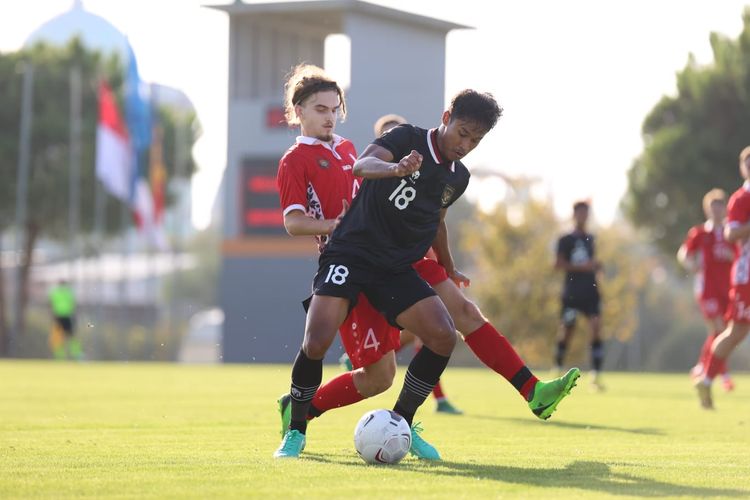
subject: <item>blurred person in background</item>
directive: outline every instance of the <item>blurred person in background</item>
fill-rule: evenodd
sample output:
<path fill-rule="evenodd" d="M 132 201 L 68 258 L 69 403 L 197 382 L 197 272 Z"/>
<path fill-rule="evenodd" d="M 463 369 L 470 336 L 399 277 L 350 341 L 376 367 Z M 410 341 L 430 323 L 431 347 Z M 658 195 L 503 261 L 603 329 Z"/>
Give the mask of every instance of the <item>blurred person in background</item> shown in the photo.
<path fill-rule="evenodd" d="M 744 181 L 742 186 L 730 196 L 727 208 L 727 219 L 724 236 L 728 242 L 738 247 L 738 253 L 732 265 L 730 299 L 726 317 L 728 324 L 724 331 L 714 340 L 703 374 L 694 382 L 702 408 L 714 409 L 711 387 L 713 380 L 726 365 L 727 360 L 736 347 L 744 340 L 750 330 L 750 179 L 750 146 L 746 146 L 739 155 L 739 170 Z"/>
<path fill-rule="evenodd" d="M 53 320 L 49 342 L 52 353 L 55 359 L 65 359 L 69 356 L 73 360 L 82 360 L 83 354 L 80 342 L 75 337 L 75 324 L 76 302 L 74 293 L 67 280 L 60 280 L 58 284 L 50 289 L 48 297 Z"/>
<path fill-rule="evenodd" d="M 695 296 L 707 328 L 708 334 L 700 352 L 696 365 L 690 371 L 694 380 L 703 376 L 713 343 L 726 327 L 724 316 L 728 307 L 732 265 L 737 253 L 736 248 L 724 238 L 725 220 L 727 212 L 726 193 L 720 189 L 712 189 L 703 197 L 703 208 L 707 221 L 690 228 L 677 254 L 678 261 L 689 271 L 695 274 Z M 722 375 L 724 389 L 729 392 L 735 388 L 725 362 L 719 366 L 719 374 Z"/>
<path fill-rule="evenodd" d="M 565 356 L 576 325 L 576 320 L 579 313 L 587 316 L 591 332 L 590 348 L 591 352 L 591 388 L 596 391 L 605 390 L 601 380 L 601 374 L 604 352 L 601 336 L 601 301 L 596 275 L 603 267 L 595 257 L 595 237 L 587 231 L 590 208 L 589 201 L 578 201 L 573 206 L 574 230 L 558 238 L 556 256 L 555 269 L 565 272 L 561 301 L 561 321 L 559 329 L 555 362 L 559 373 L 563 370 Z"/>

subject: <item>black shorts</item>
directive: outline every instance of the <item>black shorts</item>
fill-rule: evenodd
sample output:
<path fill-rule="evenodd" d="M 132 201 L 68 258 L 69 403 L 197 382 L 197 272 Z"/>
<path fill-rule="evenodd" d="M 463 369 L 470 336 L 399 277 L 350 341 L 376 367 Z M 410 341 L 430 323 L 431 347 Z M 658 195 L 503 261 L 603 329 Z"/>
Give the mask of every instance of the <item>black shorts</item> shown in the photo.
<path fill-rule="evenodd" d="M 330 254 L 326 253 L 319 259 L 319 269 L 313 280 L 313 295 L 340 297 L 350 299 L 350 309 L 354 307 L 360 292 L 365 294 L 373 307 L 384 315 L 388 322 L 395 327 L 402 328 L 396 321 L 397 316 L 420 300 L 436 295 L 435 291 L 423 280 L 411 266 L 400 272 L 385 272 L 367 265 L 362 259 L 354 256 Z"/>
<path fill-rule="evenodd" d="M 56 322 L 67 336 L 73 336 L 73 321 L 72 317 L 67 316 L 59 317 L 55 317 Z"/>
<path fill-rule="evenodd" d="M 572 326 L 575 322 L 578 311 L 583 314 L 588 318 L 600 316 L 601 312 L 600 309 L 601 305 L 600 296 L 596 294 L 589 293 L 584 295 L 567 295 L 562 297 L 561 317 L 562 321 L 565 325 Z"/>

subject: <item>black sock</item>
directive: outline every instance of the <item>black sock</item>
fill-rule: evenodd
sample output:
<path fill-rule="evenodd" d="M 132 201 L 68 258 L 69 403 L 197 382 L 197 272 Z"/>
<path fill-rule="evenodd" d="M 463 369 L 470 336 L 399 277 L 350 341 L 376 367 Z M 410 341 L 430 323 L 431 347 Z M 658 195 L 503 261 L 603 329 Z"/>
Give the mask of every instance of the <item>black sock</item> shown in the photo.
<path fill-rule="evenodd" d="M 313 360 L 308 358 L 301 349 L 295 360 L 292 371 L 291 396 L 291 418 L 290 429 L 297 430 L 303 434 L 306 432 L 307 422 L 307 415 L 313 398 L 322 380 L 322 360 Z"/>
<path fill-rule="evenodd" d="M 426 347 L 422 348 L 415 356 L 409 365 L 401 392 L 394 407 L 394 411 L 406 419 L 407 423 L 411 426 L 415 414 L 417 410 L 429 396 L 435 385 L 439 380 L 450 358 L 436 354 Z"/>
<path fill-rule="evenodd" d="M 591 341 L 591 350 L 592 366 L 593 370 L 597 371 L 601 371 L 601 367 L 603 362 L 604 356 L 604 351 L 603 344 L 601 340 Z"/>
<path fill-rule="evenodd" d="M 557 345 L 556 360 L 556 364 L 558 368 L 562 368 L 564 359 L 566 352 L 567 346 L 565 341 L 559 341 Z"/>

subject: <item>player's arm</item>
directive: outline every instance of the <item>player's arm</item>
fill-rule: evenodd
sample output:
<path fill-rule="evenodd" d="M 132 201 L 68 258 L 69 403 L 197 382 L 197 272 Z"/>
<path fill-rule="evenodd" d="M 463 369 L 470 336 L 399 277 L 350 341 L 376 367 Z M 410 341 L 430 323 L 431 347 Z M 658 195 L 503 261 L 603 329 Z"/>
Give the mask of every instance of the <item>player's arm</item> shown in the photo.
<path fill-rule="evenodd" d="M 448 237 L 448 231 L 445 217 L 448 209 L 441 209 L 440 216 L 440 221 L 435 240 L 433 241 L 432 248 L 437 256 L 437 260 L 445 269 L 449 277 L 458 285 L 470 286 L 470 279 L 457 270 L 451 254 Z"/>
<path fill-rule="evenodd" d="M 389 150 L 376 144 L 370 144 L 354 164 L 353 171 L 355 176 L 371 179 L 377 179 L 393 177 L 404 177 L 410 175 L 421 167 L 423 156 L 416 151 L 412 150 L 409 155 L 402 158 L 397 162 L 394 162 L 394 156 Z"/>
<path fill-rule="evenodd" d="M 311 236 L 328 235 L 332 233 L 348 209 L 348 204 L 346 200 L 342 200 L 342 212 L 334 219 L 315 219 L 307 215 L 301 210 L 291 210 L 284 215 L 284 226 L 289 235 L 294 236 Z"/>
<path fill-rule="evenodd" d="M 687 245 L 682 244 L 679 249 L 677 253 L 677 259 L 684 268 L 693 273 L 698 271 L 700 266 L 697 258 L 695 253 L 689 251 Z"/>
<path fill-rule="evenodd" d="M 725 228 L 725 236 L 726 240 L 730 243 L 734 243 L 740 240 L 744 240 L 750 237 L 750 222 L 743 224 L 736 224 L 732 223 L 728 224 Z"/>
<path fill-rule="evenodd" d="M 567 272 L 597 272 L 600 268 L 600 264 L 594 260 L 581 264 L 571 264 L 564 255 L 558 252 L 556 261 L 554 266 L 556 270 L 561 270 Z"/>

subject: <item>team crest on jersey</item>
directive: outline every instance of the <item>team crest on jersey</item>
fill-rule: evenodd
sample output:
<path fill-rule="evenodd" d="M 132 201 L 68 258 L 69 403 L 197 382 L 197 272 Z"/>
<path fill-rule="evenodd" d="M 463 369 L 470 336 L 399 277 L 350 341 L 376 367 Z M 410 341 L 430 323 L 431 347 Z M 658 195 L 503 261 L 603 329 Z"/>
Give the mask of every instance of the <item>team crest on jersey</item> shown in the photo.
<path fill-rule="evenodd" d="M 319 166 L 324 169 L 327 169 L 329 166 L 330 165 L 328 161 L 322 158 L 321 157 L 318 161 Z"/>
<path fill-rule="evenodd" d="M 450 185 L 446 185 L 443 191 L 441 198 L 441 202 L 443 206 L 445 206 L 449 204 L 455 192 L 455 188 L 454 187 Z"/>

